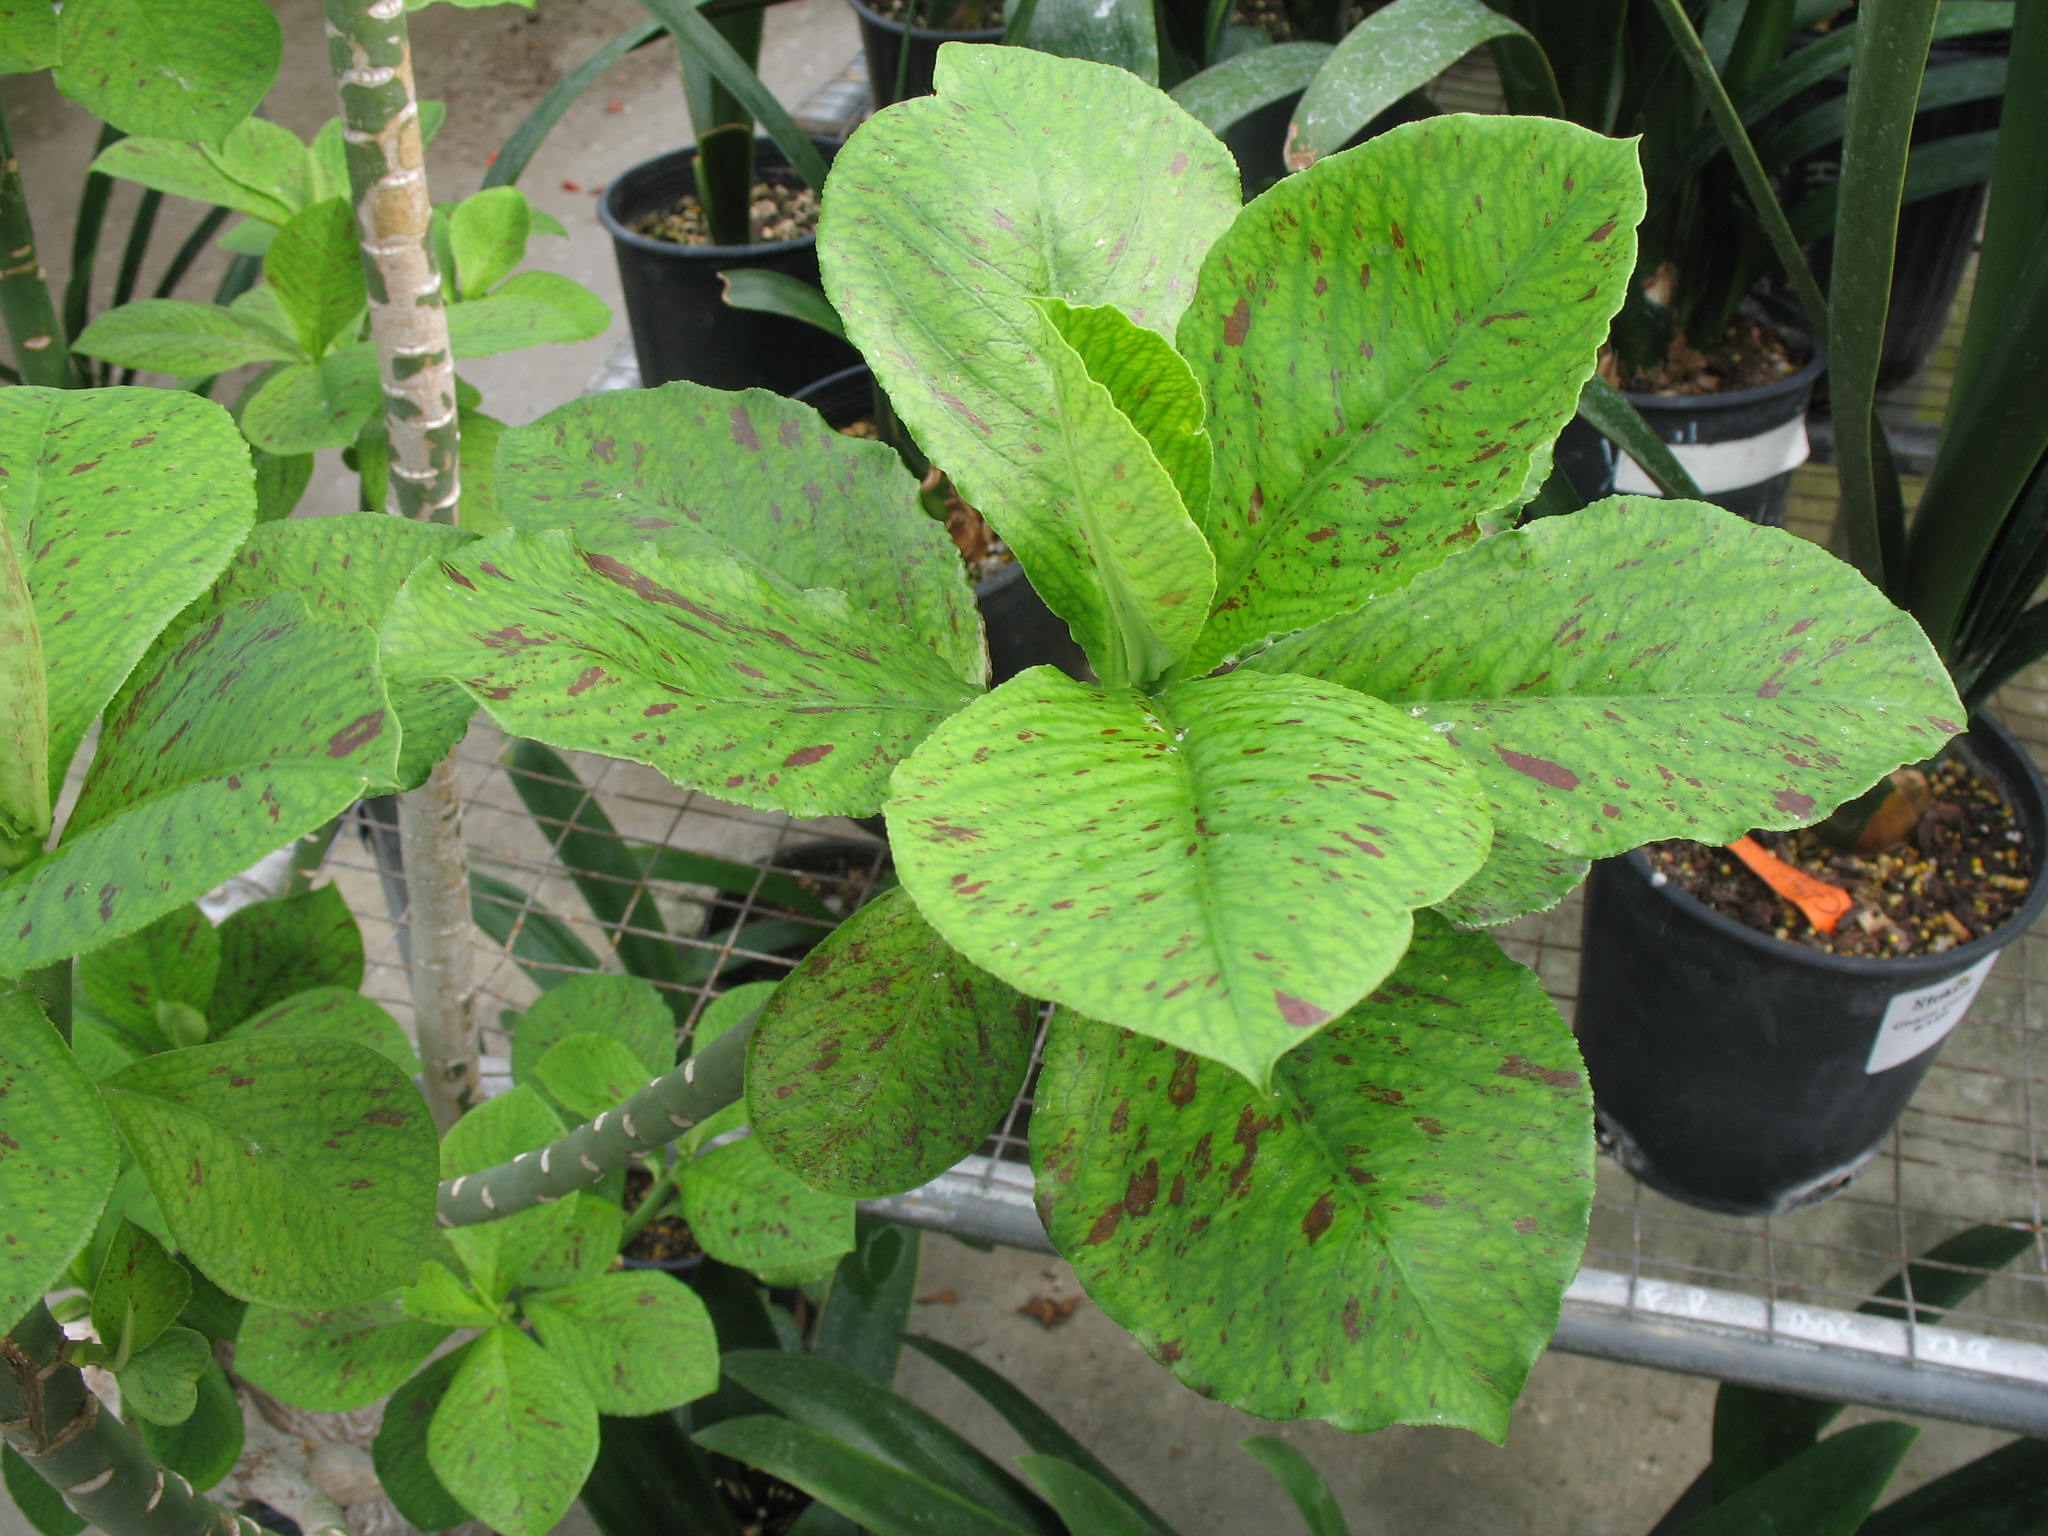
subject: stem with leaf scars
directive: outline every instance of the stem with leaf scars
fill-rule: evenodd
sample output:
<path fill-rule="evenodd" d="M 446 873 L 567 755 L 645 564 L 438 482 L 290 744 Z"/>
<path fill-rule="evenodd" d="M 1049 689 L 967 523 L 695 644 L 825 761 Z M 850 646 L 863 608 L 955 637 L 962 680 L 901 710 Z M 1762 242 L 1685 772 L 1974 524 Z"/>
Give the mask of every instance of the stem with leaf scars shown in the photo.
<path fill-rule="evenodd" d="M 596 1185 L 609 1173 L 673 1140 L 741 1097 L 747 1044 L 752 1032 L 752 1020 L 735 1026 L 622 1105 L 573 1130 L 546 1147 L 481 1171 L 441 1183 L 436 1214 L 442 1226 L 470 1225 L 508 1216 Z"/>
<path fill-rule="evenodd" d="M 0 1344 L 0 1436 L 90 1524 L 115 1536 L 260 1536 L 260 1526 L 197 1495 L 183 1477 L 162 1467 L 134 1431 L 102 1406 L 85 1384 L 78 1368 L 65 1362 L 63 1334 L 47 1309 L 39 1301 Z"/>
<path fill-rule="evenodd" d="M 403 0 L 326 0 L 331 61 L 343 105 L 344 139 L 368 293 L 371 335 L 378 353 L 396 508 L 399 515 L 455 524 L 460 491 L 456 386 L 441 282 L 429 233 L 431 210 Z M 461 838 L 459 785 L 453 756 L 436 767 L 424 784 L 400 797 L 400 831 L 409 895 L 410 979 L 425 1096 L 443 1130 L 477 1101 L 479 1042 L 469 997 L 471 936 L 468 879 Z"/>

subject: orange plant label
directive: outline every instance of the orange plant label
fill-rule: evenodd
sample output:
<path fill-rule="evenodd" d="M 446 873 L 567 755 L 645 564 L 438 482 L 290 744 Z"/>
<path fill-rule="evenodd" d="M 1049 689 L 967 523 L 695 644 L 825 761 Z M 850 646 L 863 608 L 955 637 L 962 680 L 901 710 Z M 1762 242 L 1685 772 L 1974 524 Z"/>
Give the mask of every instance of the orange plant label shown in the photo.
<path fill-rule="evenodd" d="M 1825 934 L 1832 934 L 1840 920 L 1853 905 L 1853 897 L 1841 888 L 1812 876 L 1776 857 L 1746 835 L 1726 846 L 1775 891 L 1798 907 L 1816 929 Z"/>

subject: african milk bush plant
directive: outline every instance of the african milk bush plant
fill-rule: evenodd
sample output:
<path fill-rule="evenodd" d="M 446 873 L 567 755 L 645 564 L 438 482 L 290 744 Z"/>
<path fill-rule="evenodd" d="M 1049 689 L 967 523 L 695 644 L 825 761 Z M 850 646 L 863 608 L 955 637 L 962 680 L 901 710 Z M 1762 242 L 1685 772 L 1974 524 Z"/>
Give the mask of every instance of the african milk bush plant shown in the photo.
<path fill-rule="evenodd" d="M 1800 824 L 1953 734 L 1961 713 L 1922 637 L 1857 577 L 1813 547 L 1698 505 L 1614 500 L 1577 517 L 1501 532 L 1538 483 L 1627 281 L 1643 190 L 1628 146 L 1552 120 L 1441 118 L 1325 160 L 1240 210 L 1234 168 L 1213 136 L 1129 73 L 1026 51 L 947 48 L 936 95 L 878 114 L 835 160 L 820 241 L 829 297 L 919 440 L 987 514 L 1090 655 L 1096 684 L 1032 670 L 991 692 L 964 578 L 889 449 L 837 437 L 799 405 L 684 386 L 571 404 L 501 443 L 499 493 L 510 528 L 420 568 L 381 630 L 393 676 L 453 678 L 514 733 L 652 763 L 685 786 L 799 815 L 884 811 L 903 888 L 861 910 L 777 989 L 746 1042 L 752 1135 L 813 1187 L 862 1196 L 911 1187 L 975 1146 L 1026 1071 L 1035 997 L 1057 1002 L 1031 1129 L 1047 1226 L 1098 1302 L 1189 1384 L 1263 1415 L 1462 1424 L 1495 1438 L 1578 1261 L 1592 1183 L 1589 1104 L 1570 1036 L 1534 980 L 1475 928 L 1553 903 L 1595 857 L 1654 838 Z"/>

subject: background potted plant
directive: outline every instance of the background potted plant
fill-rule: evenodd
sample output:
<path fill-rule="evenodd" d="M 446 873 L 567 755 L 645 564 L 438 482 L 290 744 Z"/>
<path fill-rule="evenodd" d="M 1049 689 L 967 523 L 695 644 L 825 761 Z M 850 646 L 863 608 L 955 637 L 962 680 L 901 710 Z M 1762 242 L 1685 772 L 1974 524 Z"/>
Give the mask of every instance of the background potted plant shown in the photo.
<path fill-rule="evenodd" d="M 1002 0 L 874 0 L 848 0 L 858 20 L 872 106 L 876 108 L 931 91 L 933 70 L 939 46 L 948 41 L 991 43 L 1005 40 L 1005 15 Z"/>
<path fill-rule="evenodd" d="M 2014 29 L 2013 84 L 1991 187 L 1980 291 L 1935 465 L 1910 527 L 1874 405 L 1898 212 L 1921 69 L 1935 15 L 1927 8 L 1864 5 L 1851 84 L 1849 152 L 1836 215 L 1834 293 L 1824 321 L 1833 353 L 1833 402 L 1841 446 L 1843 528 L 1851 555 L 1869 578 L 1922 621 L 1974 719 L 1964 747 L 2013 808 L 2033 889 L 1995 930 L 1911 959 L 1822 954 L 1730 921 L 1655 879 L 1640 854 L 1602 866 L 1590 886 L 1579 1031 L 1607 1122 L 1635 1171 L 1662 1189 L 1721 1209 L 1781 1210 L 1837 1189 L 1880 1145 L 1945 1034 L 1956 1026 L 1996 956 L 2048 903 L 2039 872 L 2048 836 L 2048 796 L 2030 759 L 1981 710 L 1994 688 L 2048 651 L 2048 631 L 2032 598 L 2044 571 L 2042 465 L 2048 422 L 2035 398 L 2047 289 L 2034 256 L 2042 230 L 2037 166 L 2044 140 L 2037 114 L 2020 103 L 2048 84 L 2048 41 L 2037 19 L 2021 14 Z M 1874 825 L 1903 797 L 1889 780 L 1859 800 L 1849 833 Z M 1708 997 L 1684 981 L 1710 972 L 1718 981 Z M 1654 992 L 1642 984 L 1645 965 L 1666 973 Z M 1986 854 L 1987 878 L 2008 878 Z"/>

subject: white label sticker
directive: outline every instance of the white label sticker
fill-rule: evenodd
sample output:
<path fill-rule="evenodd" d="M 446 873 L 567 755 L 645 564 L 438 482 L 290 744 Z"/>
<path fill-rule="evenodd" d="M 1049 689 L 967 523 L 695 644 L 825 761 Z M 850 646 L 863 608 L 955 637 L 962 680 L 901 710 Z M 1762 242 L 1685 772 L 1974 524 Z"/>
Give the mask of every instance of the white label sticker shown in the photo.
<path fill-rule="evenodd" d="M 1867 1074 L 1879 1073 L 1908 1061 L 1937 1045 L 1961 1020 L 1997 958 L 1995 953 L 1954 977 L 1919 990 L 1895 995 L 1889 1002 L 1865 1068 Z"/>

